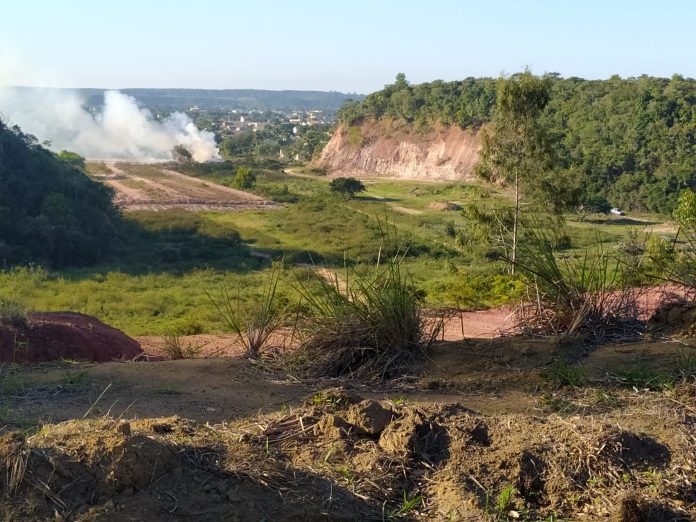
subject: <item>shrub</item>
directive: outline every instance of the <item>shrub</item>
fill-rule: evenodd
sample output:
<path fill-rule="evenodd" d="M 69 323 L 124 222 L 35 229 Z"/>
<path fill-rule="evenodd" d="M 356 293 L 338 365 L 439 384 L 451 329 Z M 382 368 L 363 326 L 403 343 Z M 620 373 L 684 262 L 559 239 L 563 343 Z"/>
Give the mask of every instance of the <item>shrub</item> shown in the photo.
<path fill-rule="evenodd" d="M 364 192 L 366 189 L 365 185 L 360 181 L 354 178 L 347 177 L 345 178 L 337 178 L 331 181 L 330 188 L 333 192 L 344 195 L 350 198 L 354 198 L 357 193 Z"/>
<path fill-rule="evenodd" d="M 598 238 L 594 249 L 589 249 L 577 256 L 569 256 L 557 260 L 550 241 L 539 231 L 530 233 L 529 242 L 521 245 L 516 265 L 527 280 L 527 297 L 518 311 L 518 321 L 521 327 L 529 333 L 570 335 L 577 332 L 592 335 L 597 342 L 612 338 L 621 339 L 642 332 L 644 328 L 643 322 L 639 321 L 638 298 L 643 289 L 632 286 L 636 282 L 635 264 L 620 252 L 611 255 L 603 250 Z"/>
<path fill-rule="evenodd" d="M 3 298 L 0 298 L 0 324 L 8 325 L 19 328 L 27 326 L 27 313 L 25 307 L 16 301 Z"/>
<path fill-rule="evenodd" d="M 195 344 L 189 341 L 184 341 L 179 333 L 173 333 L 173 334 L 162 336 L 162 351 L 173 360 L 187 359 L 197 357 L 201 352 L 204 346 L 203 344 Z"/>
<path fill-rule="evenodd" d="M 236 172 L 234 179 L 234 186 L 240 189 L 247 190 L 253 188 L 256 182 L 256 176 L 254 172 L 247 167 L 239 167 Z"/>
<path fill-rule="evenodd" d="M 327 277 L 326 270 L 314 269 L 312 282 L 301 281 L 298 288 L 306 311 L 299 324 L 301 341 L 300 348 L 294 356 L 299 364 L 315 376 L 336 376 L 373 377 L 381 380 L 399 375 L 408 363 L 420 357 L 436 338 L 442 327 L 442 319 L 426 317 L 420 305 L 422 296 L 416 291 L 412 281 L 401 269 L 401 259 L 397 255 L 383 267 L 378 264 L 373 274 L 362 275 L 353 270 L 346 270 L 345 281 L 334 275 Z"/>
<path fill-rule="evenodd" d="M 267 285 L 260 301 L 248 306 L 244 306 L 239 294 L 234 299 L 226 289 L 222 289 L 222 298 L 217 302 L 208 294 L 210 300 L 216 309 L 225 325 L 237 338 L 244 347 L 249 357 L 258 357 L 261 351 L 268 343 L 271 337 L 284 323 L 287 316 L 287 306 L 281 304 L 277 296 L 277 289 L 281 273 L 279 265 L 275 265 L 272 271 Z"/>

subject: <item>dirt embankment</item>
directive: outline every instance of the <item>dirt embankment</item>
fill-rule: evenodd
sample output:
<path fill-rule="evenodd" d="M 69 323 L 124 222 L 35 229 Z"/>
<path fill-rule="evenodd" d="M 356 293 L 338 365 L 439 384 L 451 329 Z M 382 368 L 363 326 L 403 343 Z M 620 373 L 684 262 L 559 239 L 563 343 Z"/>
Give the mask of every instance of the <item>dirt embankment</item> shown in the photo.
<path fill-rule="evenodd" d="M 454 126 L 450 127 L 436 126 L 428 130 L 421 131 L 388 119 L 378 121 L 370 120 L 355 126 L 341 125 L 321 153 L 318 164 L 335 176 L 381 176 L 407 179 L 462 180 L 471 178 L 480 150 L 480 138 L 477 133 Z"/>

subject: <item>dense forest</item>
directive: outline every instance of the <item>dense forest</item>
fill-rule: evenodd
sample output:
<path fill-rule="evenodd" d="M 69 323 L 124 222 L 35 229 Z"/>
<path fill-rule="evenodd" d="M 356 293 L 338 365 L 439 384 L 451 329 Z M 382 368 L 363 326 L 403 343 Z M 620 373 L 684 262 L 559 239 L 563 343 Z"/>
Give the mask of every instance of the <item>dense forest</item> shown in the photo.
<path fill-rule="evenodd" d="M 112 203 L 112 193 L 106 186 L 90 179 L 83 171 L 83 158 L 71 153 L 54 154 L 38 144 L 35 137 L 22 133 L 18 127 L 9 128 L 0 120 L 0 263 L 5 266 L 25 262 L 44 263 L 53 267 L 84 265 L 100 259 L 110 251 L 117 236 L 119 213 Z"/>
<path fill-rule="evenodd" d="M 554 137 L 563 169 L 572 174 L 579 185 L 581 197 L 586 200 L 598 195 L 605 196 L 615 205 L 639 211 L 669 212 L 674 208 L 680 191 L 686 188 L 696 189 L 696 80 L 675 75 L 670 79 L 645 76 L 623 79 L 615 76 L 607 80 L 587 80 L 550 74 L 544 76 L 551 83 L 550 99 L 541 118 L 549 133 Z M 348 102 L 340 112 L 340 121 L 352 125 L 366 118 L 392 118 L 412 123 L 417 130 L 437 122 L 469 128 L 478 128 L 490 121 L 496 106 L 497 80 L 492 78 L 473 78 L 452 82 L 437 81 L 411 86 L 401 73 L 394 83 L 360 101 Z"/>

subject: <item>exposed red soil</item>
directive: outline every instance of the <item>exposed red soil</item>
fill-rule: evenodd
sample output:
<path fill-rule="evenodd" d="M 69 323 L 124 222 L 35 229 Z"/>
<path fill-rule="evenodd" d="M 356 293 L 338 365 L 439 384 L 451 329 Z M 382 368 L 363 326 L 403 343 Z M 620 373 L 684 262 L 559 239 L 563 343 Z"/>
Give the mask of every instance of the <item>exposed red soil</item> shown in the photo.
<path fill-rule="evenodd" d="M 94 317 L 72 312 L 31 313 L 26 324 L 12 325 L 0 325 L 0 362 L 30 363 L 52 361 L 65 359 L 98 362 L 117 360 L 129 360 L 143 353 L 139 343 L 117 329 L 103 323 Z"/>

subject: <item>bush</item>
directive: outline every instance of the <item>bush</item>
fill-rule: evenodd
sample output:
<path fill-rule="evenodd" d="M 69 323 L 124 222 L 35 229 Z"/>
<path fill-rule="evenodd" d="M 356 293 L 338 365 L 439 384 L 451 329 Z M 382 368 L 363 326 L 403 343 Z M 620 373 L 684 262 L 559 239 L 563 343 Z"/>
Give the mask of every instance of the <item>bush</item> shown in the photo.
<path fill-rule="evenodd" d="M 365 185 L 360 181 L 354 178 L 347 177 L 345 178 L 337 178 L 331 181 L 330 186 L 331 191 L 344 195 L 350 198 L 354 198 L 357 193 L 364 192 L 366 189 Z"/>
<path fill-rule="evenodd" d="M 0 324 L 7 325 L 19 328 L 27 326 L 27 313 L 25 307 L 16 301 L 3 298 L 0 298 Z"/>
<path fill-rule="evenodd" d="M 528 243 L 520 245 L 516 266 L 527 278 L 527 299 L 518 310 L 518 322 L 523 329 L 532 334 L 570 335 L 577 332 L 592 336 L 598 342 L 614 338 L 618 340 L 638 334 L 644 330 L 644 324 L 638 320 L 638 299 L 641 289 L 633 286 L 637 279 L 635 265 L 622 254 L 611 255 L 603 251 L 601 243 L 598 238 L 596 246 L 575 257 L 556 258 L 551 242 L 541 232 L 531 232 Z"/>
<path fill-rule="evenodd" d="M 256 176 L 254 172 L 247 167 L 239 167 L 236 172 L 233 183 L 238 189 L 247 190 L 253 188 L 256 182 Z"/>
<path fill-rule="evenodd" d="M 162 351 L 173 360 L 187 359 L 197 357 L 201 352 L 204 346 L 201 344 L 195 344 L 189 341 L 184 341 L 179 333 L 175 333 L 173 334 L 162 336 Z"/>
<path fill-rule="evenodd" d="M 373 275 L 360 275 L 354 270 L 346 270 L 345 280 L 326 274 L 326 270 L 315 269 L 311 282 L 301 281 L 298 289 L 303 298 L 303 304 L 306 312 L 300 321 L 301 346 L 294 356 L 296 361 L 312 375 L 337 377 L 345 375 L 383 379 L 398 376 L 409 363 L 422 356 L 441 330 L 443 321 L 426 317 L 420 305 L 421 297 L 410 278 L 403 273 L 400 264 L 402 258 L 394 257 L 383 268 L 378 265 Z"/>
<path fill-rule="evenodd" d="M 225 325 L 237 338 L 245 348 L 248 356 L 256 358 L 268 343 L 271 337 L 284 323 L 287 316 L 287 306 L 280 303 L 277 294 L 277 289 L 280 277 L 280 265 L 275 265 L 261 300 L 250 306 L 244 306 L 239 294 L 234 299 L 226 289 L 222 289 L 222 298 L 217 302 L 208 294 L 210 300 L 216 309 Z"/>

